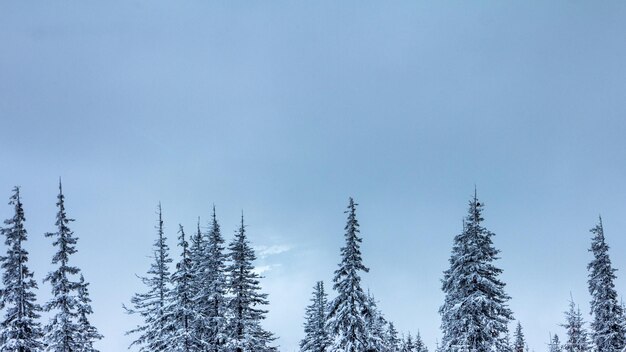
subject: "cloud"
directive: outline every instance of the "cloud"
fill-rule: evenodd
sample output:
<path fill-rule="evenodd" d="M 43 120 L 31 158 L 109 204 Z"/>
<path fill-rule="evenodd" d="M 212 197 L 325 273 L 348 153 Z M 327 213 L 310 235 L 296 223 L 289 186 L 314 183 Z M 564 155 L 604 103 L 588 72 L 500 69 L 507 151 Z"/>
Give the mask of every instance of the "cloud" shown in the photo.
<path fill-rule="evenodd" d="M 268 257 L 269 256 L 281 254 L 291 250 L 293 246 L 287 245 L 270 245 L 272 246 L 258 245 L 260 246 L 255 246 L 254 249 L 257 255 L 260 259 L 264 259 Z"/>
<path fill-rule="evenodd" d="M 258 266 L 253 269 L 253 272 L 259 275 L 261 275 L 272 270 L 274 268 L 282 266 L 279 264 L 273 264 L 271 265 L 264 265 Z"/>

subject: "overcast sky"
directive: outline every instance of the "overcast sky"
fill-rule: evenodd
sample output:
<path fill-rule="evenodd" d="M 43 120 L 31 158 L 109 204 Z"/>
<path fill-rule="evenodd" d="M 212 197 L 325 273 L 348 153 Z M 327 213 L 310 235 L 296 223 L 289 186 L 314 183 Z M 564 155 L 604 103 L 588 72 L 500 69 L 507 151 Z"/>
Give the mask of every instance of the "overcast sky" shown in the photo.
<path fill-rule="evenodd" d="M 330 281 L 339 259 L 348 196 L 356 198 L 363 239 L 363 258 L 372 271 L 364 276 L 364 285 L 376 296 L 384 313 L 402 331 L 420 331 L 431 351 L 440 337 L 438 308 L 444 302 L 439 283 L 475 184 L 485 204 L 485 225 L 496 234 L 495 245 L 502 250 L 500 265 L 514 315 L 523 324 L 532 350 L 545 350 L 549 332 L 559 332 L 570 294 L 587 314 L 589 297 L 586 284 L 590 229 L 602 214 L 621 293 L 626 291 L 626 128 L 626 3 L 621 1 L 394 1 L 112 1 L 1 1 L 0 10 L 0 198 L 8 202 L 12 186 L 21 184 L 29 234 L 30 266 L 40 284 L 39 301 L 49 298 L 50 285 L 41 283 L 54 250 L 44 233 L 53 230 L 58 176 L 63 178 L 68 214 L 77 219 L 72 228 L 80 239 L 73 263 L 80 266 L 91 285 L 95 324 L 106 337 L 98 346 L 104 352 L 125 350 L 132 339 L 123 334 L 140 321 L 123 313 L 122 304 L 143 287 L 136 277 L 148 270 L 158 202 L 162 202 L 167 236 L 174 250 L 178 222 L 192 229 L 199 215 L 206 226 L 213 202 L 227 240 L 231 238 L 243 208 L 251 240 L 262 253 L 257 265 L 265 270 L 262 285 L 271 302 L 266 327 L 278 335 L 281 351 L 295 351 L 302 334 L 302 318 L 316 280 Z M 10 206 L 0 206 L 0 219 L 11 216 Z"/>

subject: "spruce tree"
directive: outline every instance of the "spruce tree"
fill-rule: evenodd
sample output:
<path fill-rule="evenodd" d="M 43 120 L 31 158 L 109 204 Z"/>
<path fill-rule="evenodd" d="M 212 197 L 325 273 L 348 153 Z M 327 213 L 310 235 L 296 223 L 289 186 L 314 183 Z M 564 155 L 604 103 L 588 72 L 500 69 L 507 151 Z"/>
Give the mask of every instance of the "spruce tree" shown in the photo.
<path fill-rule="evenodd" d="M 165 329 L 170 332 L 169 341 L 169 347 L 168 351 L 183 352 L 198 351 L 198 343 L 193 333 L 193 323 L 195 314 L 190 295 L 190 287 L 192 280 L 191 269 L 191 260 L 189 250 L 189 245 L 186 239 L 183 226 L 179 224 L 179 242 L 178 246 L 182 248 L 180 261 L 176 265 L 176 270 L 172 275 L 171 280 L 174 286 L 166 300 L 165 314 L 167 315 L 166 321 L 169 326 Z"/>
<path fill-rule="evenodd" d="M 440 310 L 443 334 L 442 347 L 444 351 L 451 352 L 461 351 L 484 352 L 506 349 L 507 324 L 512 318 L 512 313 L 506 304 L 510 297 L 504 292 L 504 284 L 498 277 L 502 270 L 494 265 L 494 261 L 498 259 L 498 250 L 493 246 L 492 239 L 494 234 L 482 226 L 482 206 L 475 193 L 469 204 L 469 211 L 464 223 L 463 232 L 455 237 L 450 261 L 450 268 L 444 272 L 442 289 L 445 295 L 444 303 Z"/>
<path fill-rule="evenodd" d="M 600 352 L 617 352 L 623 350 L 626 340 L 623 322 L 623 314 L 622 307 L 618 301 L 618 296 L 615 288 L 614 281 L 616 277 L 615 273 L 617 269 L 612 268 L 611 261 L 609 257 L 609 247 L 605 240 L 603 228 L 602 219 L 599 217 L 599 222 L 590 232 L 594 235 L 592 241 L 591 247 L 589 251 L 593 253 L 593 260 L 588 264 L 589 276 L 588 285 L 590 294 L 592 298 L 591 303 L 591 313 L 593 316 L 593 320 L 591 324 L 592 334 L 592 339 L 596 349 Z"/>
<path fill-rule="evenodd" d="M 190 304 L 190 308 L 194 313 L 190 323 L 191 335 L 191 339 L 195 341 L 200 345 L 205 344 L 204 337 L 206 334 L 206 328 L 204 324 L 203 308 L 200 304 L 198 297 L 200 293 L 206 270 L 206 264 L 205 249 L 206 243 L 200 227 L 200 218 L 198 218 L 196 233 L 190 237 L 189 252 L 189 280 L 187 294 Z"/>
<path fill-rule="evenodd" d="M 403 338 L 402 346 L 401 348 L 401 352 L 415 352 L 415 347 L 412 336 L 411 337 L 410 331 L 405 338 Z"/>
<path fill-rule="evenodd" d="M 520 322 L 518 321 L 514 335 L 514 340 L 513 351 L 516 352 L 525 352 L 526 341 L 522 330 L 522 326 Z"/>
<path fill-rule="evenodd" d="M 79 339 L 80 343 L 77 352 L 100 352 L 92 345 L 97 341 L 104 337 L 98 332 L 97 328 L 90 323 L 89 317 L 93 312 L 91 305 L 91 300 L 89 297 L 88 286 L 89 284 L 85 282 L 83 275 L 81 273 L 78 288 L 78 323 Z"/>
<path fill-rule="evenodd" d="M 229 254 L 230 264 L 227 268 L 228 278 L 228 289 L 231 296 L 228 305 L 230 320 L 227 327 L 228 341 L 228 350 L 235 352 L 262 352 L 277 351 L 277 348 L 269 345 L 275 340 L 272 333 L 263 329 L 261 323 L 268 311 L 261 307 L 268 306 L 267 294 L 262 293 L 259 280 L 261 276 L 254 271 L 253 263 L 256 256 L 246 236 L 244 221 L 242 214 L 241 224 L 232 241 L 229 245 Z"/>
<path fill-rule="evenodd" d="M 169 255 L 169 249 L 164 232 L 161 206 L 159 202 L 158 209 L 157 238 L 154 244 L 154 260 L 145 277 L 139 277 L 148 290 L 144 293 L 136 293 L 131 299 L 132 308 L 125 308 L 128 314 L 137 314 L 143 319 L 143 323 L 126 333 L 138 335 L 130 346 L 139 346 L 139 352 L 154 352 L 169 351 L 169 339 L 172 334 L 171 327 L 167 320 L 166 307 L 167 300 L 170 295 L 171 278 L 168 266 L 172 261 Z"/>
<path fill-rule="evenodd" d="M 333 288 L 337 293 L 337 297 L 331 302 L 328 320 L 329 331 L 334 338 L 332 350 L 346 352 L 364 352 L 368 346 L 368 336 L 367 325 L 365 316 L 368 309 L 368 300 L 361 286 L 360 272 L 368 272 L 369 270 L 362 262 L 360 247 L 362 240 L 359 236 L 359 224 L 356 217 L 356 203 L 350 197 L 348 208 L 345 212 L 349 215 L 345 229 L 345 246 L 341 248 L 341 261 L 333 279 L 334 284 Z"/>
<path fill-rule="evenodd" d="M 588 334 L 584 326 L 584 321 L 579 308 L 575 304 L 572 298 L 570 298 L 569 309 L 566 313 L 565 311 L 566 323 L 561 325 L 566 329 L 567 339 L 563 347 L 566 352 L 586 352 L 590 351 L 590 347 L 588 339 Z"/>
<path fill-rule="evenodd" d="M 562 345 L 561 347 L 560 341 L 558 335 L 555 334 L 550 340 L 548 347 L 549 352 L 563 352 Z"/>
<path fill-rule="evenodd" d="M 202 314 L 197 323 L 202 333 L 202 340 L 206 347 L 206 351 L 213 352 L 220 352 L 226 350 L 227 331 L 226 332 L 228 307 L 227 293 L 226 262 L 227 258 L 224 252 L 224 240 L 221 234 L 220 226 L 217 220 L 216 215 L 215 206 L 213 206 L 213 211 L 204 247 L 203 263 L 200 267 L 199 280 L 199 289 L 196 298 L 196 305 Z"/>
<path fill-rule="evenodd" d="M 50 282 L 52 289 L 52 299 L 43 306 L 45 311 L 54 313 L 49 322 L 44 329 L 44 342 L 46 351 L 55 352 L 68 352 L 79 351 L 82 347 L 81 331 L 78 322 L 78 312 L 79 304 L 78 299 L 79 283 L 72 278 L 81 272 L 78 267 L 69 265 L 69 259 L 76 251 L 77 239 L 69 228 L 69 224 L 74 220 L 67 217 L 65 208 L 61 182 L 59 182 L 59 192 L 56 204 L 58 208 L 56 219 L 57 232 L 51 233 L 46 233 L 45 236 L 54 238 L 53 246 L 57 247 L 57 251 L 52 260 L 52 264 L 57 266 L 56 270 L 51 272 L 45 277 L 44 282 Z"/>
<path fill-rule="evenodd" d="M 393 323 L 394 322 L 389 322 L 388 326 L 387 327 L 387 340 L 386 344 L 389 351 L 396 352 L 398 352 L 401 346 L 400 347 L 401 341 L 399 337 L 398 338 L 398 333 Z"/>
<path fill-rule="evenodd" d="M 330 342 L 330 338 L 326 328 L 326 312 L 328 304 L 327 299 L 327 295 L 325 292 L 323 282 L 319 281 L 315 285 L 311 302 L 312 302 L 306 309 L 305 322 L 304 327 L 305 335 L 304 339 L 300 341 L 300 351 L 305 352 L 325 352 L 329 350 Z"/>
<path fill-rule="evenodd" d="M 0 307 L 5 309 L 5 317 L 0 323 L 0 351 L 13 352 L 37 352 L 43 349 L 42 339 L 43 335 L 40 323 L 37 321 L 40 317 L 41 308 L 36 302 L 35 290 L 37 289 L 37 283 L 33 278 L 34 274 L 30 271 L 26 265 L 28 261 L 28 252 L 22 247 L 27 238 L 27 232 L 24 225 L 25 221 L 23 206 L 21 200 L 19 187 L 15 187 L 9 203 L 14 207 L 14 216 L 4 221 L 5 226 L 1 231 L 5 238 L 5 243 L 7 247 L 7 255 L 0 258 L 3 286 L 0 297 Z"/>
<path fill-rule="evenodd" d="M 428 349 L 424 343 L 422 339 L 419 330 L 416 335 L 414 344 L 415 348 L 415 352 L 428 352 Z"/>
<path fill-rule="evenodd" d="M 367 352 L 380 352 L 386 350 L 385 341 L 386 328 L 387 322 L 378 307 L 375 298 L 368 291 L 367 296 L 367 308 L 364 312 L 366 323 L 366 329 L 368 333 L 367 348 Z"/>

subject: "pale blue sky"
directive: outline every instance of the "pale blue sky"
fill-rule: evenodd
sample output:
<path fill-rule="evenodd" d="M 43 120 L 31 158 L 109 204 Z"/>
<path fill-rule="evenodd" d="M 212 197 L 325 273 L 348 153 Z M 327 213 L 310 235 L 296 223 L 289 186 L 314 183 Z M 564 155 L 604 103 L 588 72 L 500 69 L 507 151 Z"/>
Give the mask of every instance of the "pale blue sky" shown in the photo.
<path fill-rule="evenodd" d="M 626 3 L 619 1 L 437 1 L 178 1 L 2 1 L 0 7 L 0 197 L 8 201 L 12 186 L 21 184 L 30 235 L 31 266 L 40 282 L 54 250 L 42 234 L 53 229 L 58 176 L 63 177 L 69 215 L 77 219 L 73 227 L 80 240 L 74 262 L 82 267 L 94 298 L 94 322 L 107 337 L 99 345 L 103 351 L 123 351 L 131 340 L 122 334 L 138 321 L 123 314 L 121 307 L 141 287 L 134 275 L 147 271 L 154 233 L 156 203 L 161 200 L 172 249 L 178 222 L 191 229 L 200 215 L 205 223 L 214 202 L 225 234 L 230 239 L 241 210 L 245 210 L 251 240 L 257 245 L 289 250 L 262 258 L 257 265 L 269 267 L 263 285 L 272 303 L 266 326 L 280 336 L 281 351 L 294 351 L 302 334 L 302 317 L 315 281 L 322 279 L 329 285 L 343 239 L 344 211 L 349 195 L 358 200 L 365 262 L 372 270 L 363 280 L 380 301 L 380 306 L 401 331 L 419 329 L 431 350 L 439 336 L 440 279 L 475 183 L 485 206 L 486 226 L 497 234 L 495 245 L 502 250 L 501 266 L 515 316 L 523 322 L 532 349 L 544 351 L 549 331 L 558 333 L 570 291 L 587 313 L 586 267 L 591 228 L 602 213 L 621 292 L 626 285 L 626 207 Z M 40 284 L 39 298 L 48 298 L 49 286 Z M 0 207 L 0 218 L 11 216 L 9 206 Z"/>

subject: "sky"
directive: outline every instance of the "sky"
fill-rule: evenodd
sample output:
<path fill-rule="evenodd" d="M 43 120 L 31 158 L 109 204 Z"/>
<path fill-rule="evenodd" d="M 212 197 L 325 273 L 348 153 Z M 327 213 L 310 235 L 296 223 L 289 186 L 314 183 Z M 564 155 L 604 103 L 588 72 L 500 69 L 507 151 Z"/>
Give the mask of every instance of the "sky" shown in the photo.
<path fill-rule="evenodd" d="M 175 239 L 179 222 L 191 231 L 199 218 L 205 228 L 213 203 L 227 241 L 231 239 L 242 210 L 264 275 L 262 286 L 271 301 L 265 327 L 277 334 L 281 351 L 295 351 L 302 336 L 303 314 L 317 279 L 329 286 L 338 263 L 349 196 L 357 200 L 364 262 L 372 270 L 363 276 L 363 286 L 374 294 L 386 317 L 402 332 L 419 330 L 431 351 L 440 337 L 441 275 L 447 267 L 453 237 L 458 234 L 475 186 L 485 207 L 485 226 L 494 232 L 510 306 L 523 325 L 531 350 L 545 351 L 549 333 L 565 333 L 560 326 L 571 294 L 589 319 L 586 264 L 590 261 L 590 232 L 601 213 L 621 295 L 626 288 L 626 205 L 626 3 L 618 1 L 350 1 L 76 1 L 1 1 L 0 8 L 0 198 L 8 201 L 13 186 L 21 185 L 29 235 L 30 267 L 39 283 L 38 297 L 41 303 L 50 297 L 50 286 L 42 283 L 54 251 L 44 232 L 53 231 L 58 178 L 62 177 L 68 215 L 76 219 L 71 228 L 79 238 L 78 253 L 71 259 L 89 280 L 94 311 L 93 322 L 106 337 L 97 346 L 103 351 L 125 351 L 133 338 L 123 334 L 141 321 L 121 309 L 142 286 L 137 277 L 148 270 L 158 202 L 162 202 L 166 233 L 175 260 L 178 254 Z M 0 205 L 0 218 L 11 217 L 12 207 Z"/>

